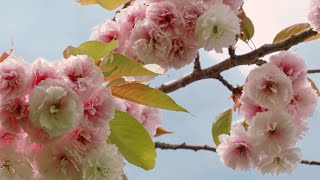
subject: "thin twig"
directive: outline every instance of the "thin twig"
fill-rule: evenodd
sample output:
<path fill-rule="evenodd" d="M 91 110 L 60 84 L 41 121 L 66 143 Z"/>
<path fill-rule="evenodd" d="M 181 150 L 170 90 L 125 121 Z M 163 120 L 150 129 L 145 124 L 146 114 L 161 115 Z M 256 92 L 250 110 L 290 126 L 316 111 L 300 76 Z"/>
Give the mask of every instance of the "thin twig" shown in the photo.
<path fill-rule="evenodd" d="M 155 147 L 161 149 L 165 150 L 169 150 L 186 149 L 196 151 L 203 150 L 216 152 L 216 148 L 205 145 L 204 146 L 190 145 L 185 144 L 187 143 L 177 144 L 170 144 L 159 142 L 155 142 Z"/>
<path fill-rule="evenodd" d="M 293 46 L 298 44 L 306 39 L 313 36 L 318 33 L 310 28 L 304 31 L 292 36 L 285 40 L 272 44 L 266 44 L 255 50 L 243 55 L 236 56 L 234 60 L 229 58 L 215 65 L 200 71 L 194 71 L 188 74 L 181 78 L 166 84 L 161 85 L 158 89 L 164 92 L 169 93 L 184 87 L 196 81 L 204 79 L 215 78 L 222 72 L 241 65 L 249 65 L 256 64 L 259 59 L 260 58 L 268 54 L 279 51 L 288 49 Z"/>
<path fill-rule="evenodd" d="M 235 92 L 236 91 L 236 87 L 235 89 L 231 84 L 227 83 L 229 82 L 225 80 L 222 75 L 218 74 L 220 75 L 217 75 L 216 79 L 218 80 L 232 92 Z"/>
<path fill-rule="evenodd" d="M 171 144 L 160 142 L 155 142 L 155 147 L 159 149 L 166 150 L 177 150 L 181 149 L 197 151 L 202 150 L 207 151 L 216 152 L 216 149 L 217 148 L 206 145 L 187 145 L 186 143 L 178 144 Z M 303 160 L 299 163 L 307 165 L 320 165 L 320 163 L 319 161 L 315 161 Z"/>
<path fill-rule="evenodd" d="M 308 74 L 311 74 L 320 73 L 320 69 L 316 69 L 312 70 L 308 70 Z"/>

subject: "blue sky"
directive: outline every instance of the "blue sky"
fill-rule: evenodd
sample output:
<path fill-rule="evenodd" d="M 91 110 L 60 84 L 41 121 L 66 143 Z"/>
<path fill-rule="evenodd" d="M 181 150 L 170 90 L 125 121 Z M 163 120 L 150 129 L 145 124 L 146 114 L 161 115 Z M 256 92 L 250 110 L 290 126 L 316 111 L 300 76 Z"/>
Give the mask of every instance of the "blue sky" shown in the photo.
<path fill-rule="evenodd" d="M 92 27 L 107 18 L 111 18 L 114 12 L 109 12 L 97 6 L 81 7 L 73 0 L 30 0 L 26 1 L 16 0 L 3 1 L 0 7 L 0 52 L 9 49 L 13 40 L 16 55 L 22 56 L 30 63 L 40 56 L 50 60 L 57 60 L 61 58 L 64 48 L 69 45 L 76 46 L 83 42 L 88 40 Z M 320 166 L 313 166 L 299 165 L 293 173 L 288 175 L 272 176 L 267 175 L 263 176 L 254 171 L 244 172 L 233 171 L 223 166 L 216 154 L 203 151 L 198 152 L 177 150 L 178 151 L 169 151 L 157 150 L 158 155 L 155 169 L 147 172 L 141 169 L 128 164 L 125 170 L 130 180 L 194 180 L 227 179 L 247 180 L 256 179 L 289 179 L 293 180 L 308 179 L 318 179 L 320 175 Z M 204 80 L 192 84 L 185 88 L 170 94 L 176 101 L 191 112 L 194 116 L 189 114 L 164 111 L 163 116 L 164 126 L 175 133 L 154 140 L 172 143 L 206 144 L 213 146 L 210 129 L 215 116 L 232 106 L 232 102 L 229 98 L 230 92 L 216 80 Z M 248 1 L 247 9 L 256 27 L 256 36 L 254 40 L 259 47 L 265 41 L 270 43 L 276 32 L 289 25 L 305 21 L 305 17 L 302 17 L 309 1 L 301 0 L 291 1 L 283 0 L 274 8 L 275 0 L 265 1 L 260 0 Z M 314 116 L 310 121 L 310 129 L 307 134 L 298 145 L 302 150 L 304 159 L 313 160 L 320 160 L 320 115 L 318 106 Z M 320 41 L 316 41 L 297 46 L 291 49 L 304 57 L 310 69 L 320 68 Z M 222 74 L 233 84 L 242 84 L 245 78 L 246 68 L 240 70 L 236 68 Z M 190 71 L 192 67 L 188 66 L 179 71 L 172 71 L 167 75 L 157 78 L 151 85 L 158 85 L 181 76 Z M 202 52 L 202 66 L 209 66 L 215 64 L 221 56 L 211 53 Z M 310 76 L 320 87 L 320 74 Z M 244 52 L 248 49 L 240 47 L 239 52 Z M 269 11 L 269 14 L 265 14 L 262 10 Z M 259 19 L 263 19 L 264 24 Z M 268 1 L 271 5 L 267 6 Z"/>

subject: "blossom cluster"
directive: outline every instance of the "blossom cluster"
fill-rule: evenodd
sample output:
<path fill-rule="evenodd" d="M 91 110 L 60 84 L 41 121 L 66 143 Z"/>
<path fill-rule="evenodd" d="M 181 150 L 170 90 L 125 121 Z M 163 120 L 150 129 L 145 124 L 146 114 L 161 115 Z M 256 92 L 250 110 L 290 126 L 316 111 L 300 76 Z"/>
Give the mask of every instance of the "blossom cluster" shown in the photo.
<path fill-rule="evenodd" d="M 244 116 L 245 120 L 241 122 L 237 122 L 232 125 L 230 135 L 220 135 L 219 137 L 221 144 L 218 146 L 217 151 L 225 165 L 237 170 L 248 170 L 254 167 L 263 174 L 267 173 L 276 174 L 287 172 L 291 172 L 294 168 L 301 160 L 300 149 L 295 147 L 298 140 L 302 138 L 308 127 L 308 119 L 314 113 L 317 102 L 317 94 L 311 86 L 307 79 L 307 69 L 303 59 L 296 54 L 287 51 L 283 51 L 270 57 L 269 62 L 251 71 L 246 80 L 240 100 L 240 114 Z"/>
<path fill-rule="evenodd" d="M 314 29 L 315 30 L 319 32 L 320 30 L 320 0 L 312 0 L 311 2 L 311 6 L 308 14 L 308 18 L 311 23 L 311 24 Z"/>
<path fill-rule="evenodd" d="M 114 39 L 118 40 L 120 45 L 116 51 L 139 61 L 144 64 L 156 64 L 165 69 L 173 68 L 178 69 L 192 62 L 197 56 L 199 48 L 203 48 L 206 50 L 214 50 L 217 52 L 222 52 L 222 48 L 228 47 L 236 43 L 236 35 L 240 33 L 240 22 L 237 13 L 244 0 L 189 0 L 185 1 L 173 0 L 147 0 L 145 4 L 140 4 L 137 2 L 126 8 L 121 10 L 116 16 L 114 21 L 108 20 L 94 27 L 91 37 L 92 40 L 96 40 L 107 43 Z"/>
<path fill-rule="evenodd" d="M 8 57 L 4 62 L 0 63 L 0 146 L 0 179 L 9 180 L 25 180 L 36 179 L 55 180 L 59 179 L 72 180 L 106 179 L 111 180 L 122 180 L 124 163 L 123 158 L 114 145 L 105 144 L 110 132 L 108 122 L 113 118 L 115 107 L 110 91 L 102 85 L 104 78 L 100 69 L 94 64 L 92 59 L 85 55 L 78 55 L 53 63 L 40 59 L 31 64 L 27 64 L 20 58 L 13 56 Z"/>

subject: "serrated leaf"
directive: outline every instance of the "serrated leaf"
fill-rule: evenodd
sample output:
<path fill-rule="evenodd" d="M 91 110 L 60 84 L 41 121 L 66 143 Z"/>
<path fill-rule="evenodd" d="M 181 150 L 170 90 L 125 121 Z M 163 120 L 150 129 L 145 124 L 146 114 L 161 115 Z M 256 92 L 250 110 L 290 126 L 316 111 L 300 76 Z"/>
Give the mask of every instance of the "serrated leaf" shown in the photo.
<path fill-rule="evenodd" d="M 126 76 L 153 76 L 160 75 L 156 73 L 149 70 L 145 68 L 137 62 L 123 55 L 115 53 L 108 56 L 100 63 L 100 68 L 102 72 L 109 72 L 114 69 L 116 69 L 107 77 L 110 79 L 121 78 L 119 77 Z"/>
<path fill-rule="evenodd" d="M 278 33 L 274 39 L 273 42 L 274 43 L 287 39 L 294 35 L 299 33 L 312 27 L 310 25 L 309 23 L 300 23 L 288 27 Z M 316 35 L 311 37 L 305 40 L 304 42 L 306 42 L 318 39 L 319 37 L 320 39 L 320 34 L 318 34 Z"/>
<path fill-rule="evenodd" d="M 111 53 L 114 49 L 116 49 L 119 45 L 117 40 L 113 40 L 108 43 L 104 43 L 97 41 L 89 41 L 85 42 L 78 47 L 69 46 L 64 50 L 63 54 L 66 59 L 72 55 L 87 55 L 93 58 L 95 62 L 97 62 L 102 58 L 106 56 Z"/>
<path fill-rule="evenodd" d="M 156 130 L 155 138 L 156 137 L 158 137 L 166 134 L 170 134 L 173 133 L 167 130 L 162 127 L 158 127 Z"/>
<path fill-rule="evenodd" d="M 155 163 L 156 153 L 154 145 L 152 140 L 149 134 L 141 124 L 135 119 L 128 114 L 120 111 L 116 111 L 115 114 L 114 119 L 109 122 L 111 133 L 109 137 L 109 141 L 116 145 L 121 153 L 125 158 L 129 162 L 133 164 L 146 170 L 154 169 Z"/>
<path fill-rule="evenodd" d="M 244 41 L 244 42 L 248 42 L 254 35 L 254 26 L 250 18 L 246 17 L 242 20 L 241 25 L 241 30 L 240 39 Z"/>
<path fill-rule="evenodd" d="M 78 0 L 78 2 L 82 5 L 89 5 L 98 4 L 104 8 L 108 10 L 113 10 L 126 3 L 130 1 L 131 0 Z"/>
<path fill-rule="evenodd" d="M 218 116 L 213 124 L 212 129 L 212 133 L 213 139 L 216 145 L 218 146 L 220 143 L 219 139 L 219 135 L 224 134 L 230 134 L 231 125 L 232 119 L 232 109 L 229 109 L 222 113 Z"/>
<path fill-rule="evenodd" d="M 177 111 L 188 112 L 187 110 L 175 103 L 175 101 L 165 93 L 159 90 L 155 89 L 143 84 L 137 83 L 126 83 L 128 84 L 124 84 L 117 86 L 110 87 L 113 96 L 131 101 L 148 106 L 163 109 Z"/>
<path fill-rule="evenodd" d="M 312 87 L 316 92 L 319 97 L 320 97 L 320 92 L 313 80 L 309 78 L 307 78 L 310 83 Z"/>

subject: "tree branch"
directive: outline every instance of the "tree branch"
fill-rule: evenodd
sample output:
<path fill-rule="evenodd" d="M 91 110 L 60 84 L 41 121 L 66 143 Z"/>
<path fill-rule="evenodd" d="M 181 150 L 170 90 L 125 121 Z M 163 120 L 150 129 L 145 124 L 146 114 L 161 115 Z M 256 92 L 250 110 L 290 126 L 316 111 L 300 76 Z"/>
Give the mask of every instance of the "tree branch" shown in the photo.
<path fill-rule="evenodd" d="M 194 66 L 194 70 L 192 71 L 201 71 L 201 67 L 200 58 L 199 51 L 196 58 L 195 57 Z"/>
<path fill-rule="evenodd" d="M 285 40 L 272 44 L 266 44 L 257 49 L 250 52 L 246 54 L 238 56 L 235 55 L 232 59 L 229 58 L 215 65 L 200 71 L 194 71 L 188 74 L 181 78 L 169 83 L 161 85 L 158 89 L 164 92 L 169 93 L 184 87 L 196 81 L 204 79 L 213 78 L 217 78 L 221 72 L 232 68 L 241 65 L 249 65 L 256 64 L 259 60 L 259 58 L 271 53 L 283 50 L 286 50 L 295 45 L 300 43 L 309 38 L 317 34 L 318 33 L 310 28 L 304 31 L 292 36 Z"/>
<path fill-rule="evenodd" d="M 320 73 L 320 69 L 316 69 L 312 70 L 308 70 L 308 74 L 311 74 Z"/>
<path fill-rule="evenodd" d="M 181 149 L 197 151 L 202 150 L 207 151 L 216 152 L 216 148 L 206 145 L 201 146 L 199 145 L 187 145 L 186 143 L 178 144 L 171 144 L 160 142 L 155 142 L 155 148 L 161 149 L 164 150 L 176 150 Z M 303 160 L 299 163 L 307 165 L 320 165 L 320 163 L 319 161 L 315 161 Z"/>
<path fill-rule="evenodd" d="M 234 88 L 231 84 L 227 83 L 229 82 L 225 80 L 222 75 L 218 74 L 216 78 L 218 80 L 231 91 L 231 92 L 236 93 L 237 89 L 238 88 Z"/>

